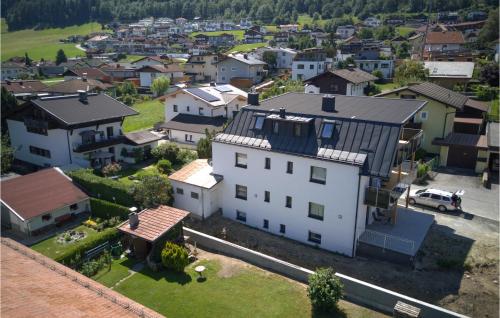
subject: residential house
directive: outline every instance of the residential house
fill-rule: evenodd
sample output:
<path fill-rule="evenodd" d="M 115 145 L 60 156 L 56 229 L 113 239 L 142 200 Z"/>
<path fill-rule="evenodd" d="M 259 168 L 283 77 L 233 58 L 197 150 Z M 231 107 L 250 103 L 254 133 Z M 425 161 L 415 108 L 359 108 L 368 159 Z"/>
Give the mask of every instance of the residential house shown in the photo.
<path fill-rule="evenodd" d="M 192 217 L 204 219 L 210 216 L 219 210 L 219 200 L 219 187 L 222 177 L 215 174 L 211 173 L 212 167 L 208 159 L 199 159 L 192 162 L 170 175 L 169 178 L 173 191 L 174 202 L 173 206 L 176 208 L 190 211 Z"/>
<path fill-rule="evenodd" d="M 104 83 L 98 80 L 83 78 L 75 78 L 59 82 L 53 85 L 47 86 L 44 91 L 52 95 L 61 95 L 76 94 L 80 91 L 93 92 L 102 92 L 111 91 L 115 88 L 113 85 L 108 83 Z"/>
<path fill-rule="evenodd" d="M 500 164 L 499 150 L 500 148 L 500 134 L 499 123 L 495 122 L 489 122 L 487 128 L 486 132 L 488 149 L 487 158 L 488 158 L 487 163 L 487 168 L 494 173 L 498 173 Z"/>
<path fill-rule="evenodd" d="M 260 60 L 256 59 L 245 53 L 246 54 L 230 54 L 224 57 L 220 58 L 217 64 L 217 83 L 230 83 L 235 86 L 240 87 L 249 87 L 262 81 L 266 74 L 264 70 L 264 66 L 266 63 Z"/>
<path fill-rule="evenodd" d="M 326 52 L 321 49 L 314 48 L 304 50 L 296 54 L 292 64 L 292 80 L 306 80 L 317 75 L 321 74 L 329 69 L 330 64 L 331 66 L 332 59 L 327 58 Z"/>
<path fill-rule="evenodd" d="M 156 78 L 162 77 L 166 77 L 170 79 L 171 83 L 175 83 L 183 79 L 184 75 L 183 71 L 176 62 L 171 64 L 159 65 L 154 65 L 144 66 L 136 70 L 139 74 L 140 82 L 140 87 L 151 87 L 151 85 Z"/>
<path fill-rule="evenodd" d="M 372 73 L 373 71 L 378 70 L 382 73 L 384 79 L 389 79 L 393 77 L 395 67 L 394 60 L 390 57 L 382 56 L 381 52 L 378 48 L 377 50 L 365 50 L 357 53 L 354 57 L 354 59 L 357 65 L 361 70 Z"/>
<path fill-rule="evenodd" d="M 299 30 L 299 25 L 297 24 L 288 24 L 284 25 L 279 25 L 278 28 L 279 32 L 298 32 Z"/>
<path fill-rule="evenodd" d="M 403 153 L 411 154 L 418 148 L 419 130 L 404 130 L 405 123 L 425 105 L 425 101 L 343 96 L 324 96 L 320 94 L 288 93 L 259 102 L 256 98 L 242 109 L 224 131 L 216 136 L 212 144 L 212 169 L 206 168 L 206 173 L 221 176 L 219 191 L 219 205 L 223 216 L 236 221 L 264 231 L 349 256 L 355 256 L 360 239 L 371 224 L 377 222 L 376 207 L 380 207 L 379 213 L 391 216 L 395 226 L 398 214 L 395 203 L 401 194 L 392 199 L 387 196 L 398 183 L 390 181 L 397 179 L 399 167 L 406 158 Z M 399 186 L 403 187 L 403 178 L 400 173 Z M 410 253 L 415 256 L 418 245 Z"/>
<path fill-rule="evenodd" d="M 264 48 L 259 48 L 250 54 L 256 58 L 260 60 L 264 60 L 263 56 L 267 52 L 271 52 L 271 54 L 275 55 L 276 60 L 276 64 L 269 66 L 279 69 L 292 69 L 293 60 L 297 54 L 297 51 L 293 50 L 293 49 L 277 47 L 278 48 L 266 47 L 262 47 Z"/>
<path fill-rule="evenodd" d="M 289 42 L 289 40 L 291 36 L 289 32 L 278 32 L 273 35 L 273 41 L 277 44 L 275 45 L 279 47 L 283 46 L 287 46 Z"/>
<path fill-rule="evenodd" d="M 244 29 L 248 29 L 252 27 L 253 23 L 249 18 L 244 18 L 246 19 L 241 19 L 239 24 L 240 28 L 246 30 Z"/>
<path fill-rule="evenodd" d="M 165 96 L 165 122 L 158 125 L 156 128 L 163 130 L 169 140 L 194 146 L 198 143 L 199 139 L 205 137 L 205 131 L 221 131 L 224 124 L 236 114 L 243 106 L 247 104 L 247 94 L 243 91 L 231 85 L 216 85 L 213 83 L 209 86 L 182 89 L 173 92 Z"/>
<path fill-rule="evenodd" d="M 89 94 L 80 91 L 79 95 L 60 96 L 40 98 L 31 100 L 7 118 L 7 122 L 11 145 L 14 150 L 14 158 L 23 161 L 39 166 L 62 166 L 73 164 L 85 167 L 100 167 L 111 162 L 121 160 L 120 149 L 121 144 L 126 140 L 122 133 L 121 126 L 125 117 L 137 115 L 136 111 L 122 103 L 104 94 Z"/>
<path fill-rule="evenodd" d="M 439 32 L 427 32 L 424 45 L 424 51 L 423 60 L 432 60 L 434 54 L 442 55 L 445 54 L 450 55 L 455 54 L 463 50 L 463 45 L 465 44 L 465 40 L 462 32 L 456 31 L 443 31 Z"/>
<path fill-rule="evenodd" d="M 194 81 L 198 81 L 207 82 L 216 81 L 217 77 L 217 70 L 218 54 L 202 54 L 198 55 L 191 55 L 184 65 L 184 71 L 186 75 L 191 76 Z"/>
<path fill-rule="evenodd" d="M 473 73 L 475 64 L 472 62 L 466 62 L 432 61 L 425 61 L 424 66 L 429 72 L 429 81 L 452 90 L 456 85 L 462 86 L 464 90 L 469 82 L 472 80 Z"/>
<path fill-rule="evenodd" d="M 1 65 L 1 80 L 18 79 L 31 73 L 27 67 L 22 63 L 7 62 L 3 62 Z"/>
<path fill-rule="evenodd" d="M 101 67 L 101 70 L 105 73 L 110 76 L 112 82 L 115 81 L 121 81 L 132 78 L 136 78 L 138 76 L 137 69 L 128 63 L 111 63 Z"/>
<path fill-rule="evenodd" d="M 80 67 L 76 68 L 67 69 L 63 74 L 65 80 L 75 79 L 80 78 L 84 79 L 84 78 L 96 80 L 103 82 L 110 82 L 110 76 L 104 73 L 101 69 L 94 67 Z"/>
<path fill-rule="evenodd" d="M 244 43 L 250 44 L 253 43 L 259 43 L 264 42 L 264 34 L 256 30 L 252 29 L 247 29 L 249 30 L 245 30 L 244 37 Z"/>
<path fill-rule="evenodd" d="M 9 229 L 24 238 L 38 235 L 43 232 L 73 218 L 77 215 L 84 212 L 90 212 L 90 203 L 89 196 L 83 192 L 58 168 L 49 168 L 33 173 L 9 179 L 1 182 L 1 216 L 2 226 Z"/>
<path fill-rule="evenodd" d="M 175 24 L 179 25 L 183 25 L 187 23 L 188 21 L 188 20 L 182 17 L 177 18 L 175 20 Z"/>
<path fill-rule="evenodd" d="M 65 71 L 67 69 L 61 64 L 62 65 L 57 65 L 52 62 L 46 61 L 44 62 L 40 62 L 37 66 L 39 74 L 49 77 L 61 76 Z"/>
<path fill-rule="evenodd" d="M 339 36 L 342 39 L 346 39 L 354 35 L 356 31 L 356 28 L 352 25 L 346 25 L 342 26 L 338 26 L 335 34 Z"/>
<path fill-rule="evenodd" d="M 153 131 L 145 130 L 140 131 L 136 131 L 124 134 L 124 141 L 120 153 L 122 161 L 128 163 L 134 164 L 139 162 L 143 160 L 152 159 L 151 150 L 159 145 L 160 141 L 164 136 Z"/>
<path fill-rule="evenodd" d="M 368 17 L 363 21 L 363 25 L 367 27 L 379 27 L 381 25 L 381 21 L 378 18 L 374 17 Z"/>
<path fill-rule="evenodd" d="M 43 94 L 47 86 L 38 80 L 20 80 L 14 81 L 10 80 L 1 81 L 1 86 L 17 98 L 28 98 L 39 94 Z"/>
<path fill-rule="evenodd" d="M 330 70 L 304 81 L 307 84 L 306 89 L 306 93 L 338 94 L 350 96 L 366 96 L 366 90 L 378 78 L 360 69 L 350 67 L 350 68 Z"/>
<path fill-rule="evenodd" d="M 170 63 L 173 61 L 167 57 L 155 56 L 146 56 L 141 58 L 130 63 L 131 65 L 132 66 L 138 69 L 145 66 L 159 65 L 161 66 L 165 64 Z"/>
<path fill-rule="evenodd" d="M 409 126 L 419 128 L 423 130 L 422 147 L 427 153 L 439 155 L 441 166 L 458 167 L 478 171 L 478 150 L 485 147 L 484 139 L 481 135 L 481 128 L 483 119 L 475 120 L 471 112 L 466 110 L 467 107 L 474 108 L 479 111 L 480 106 L 469 97 L 429 82 L 425 82 L 420 84 L 404 87 L 377 95 L 382 97 L 425 100 L 429 103 L 411 119 Z"/>

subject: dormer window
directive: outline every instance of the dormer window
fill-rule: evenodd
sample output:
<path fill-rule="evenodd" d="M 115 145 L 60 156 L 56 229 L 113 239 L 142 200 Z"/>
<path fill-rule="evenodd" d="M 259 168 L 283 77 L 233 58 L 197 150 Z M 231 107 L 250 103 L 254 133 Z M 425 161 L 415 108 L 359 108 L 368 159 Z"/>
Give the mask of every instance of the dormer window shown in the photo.
<path fill-rule="evenodd" d="M 334 124 L 332 123 L 325 123 L 324 122 L 323 127 L 321 134 L 321 138 L 330 138 L 332 137 Z"/>
<path fill-rule="evenodd" d="M 257 116 L 256 119 L 254 128 L 258 130 L 262 130 L 264 121 L 265 118 L 262 116 Z"/>

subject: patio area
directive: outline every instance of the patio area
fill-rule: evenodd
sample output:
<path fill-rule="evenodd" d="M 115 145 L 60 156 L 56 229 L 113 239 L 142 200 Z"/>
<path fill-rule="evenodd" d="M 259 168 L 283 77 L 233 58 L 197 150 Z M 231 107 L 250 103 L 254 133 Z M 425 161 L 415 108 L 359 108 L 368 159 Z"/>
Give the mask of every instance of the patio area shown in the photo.
<path fill-rule="evenodd" d="M 366 226 L 365 230 L 361 235 L 359 239 L 360 242 L 380 248 L 413 257 L 417 254 L 431 226 L 434 222 L 434 216 L 429 214 L 418 212 L 408 209 L 402 207 L 398 207 L 398 215 L 396 225 L 375 222 Z"/>

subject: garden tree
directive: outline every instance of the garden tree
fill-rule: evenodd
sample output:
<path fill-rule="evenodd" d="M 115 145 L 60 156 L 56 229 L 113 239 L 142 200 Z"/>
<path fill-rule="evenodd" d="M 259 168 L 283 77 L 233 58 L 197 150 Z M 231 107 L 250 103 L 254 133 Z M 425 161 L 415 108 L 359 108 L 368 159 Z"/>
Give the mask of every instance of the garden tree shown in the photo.
<path fill-rule="evenodd" d="M 499 68 L 498 63 L 494 62 L 492 62 L 483 65 L 480 70 L 479 78 L 481 82 L 487 83 L 491 86 L 494 87 L 498 87 L 499 83 Z"/>
<path fill-rule="evenodd" d="M 359 37 L 361 39 L 368 39 L 373 38 L 373 32 L 371 28 L 363 28 L 358 32 L 357 37 Z"/>
<path fill-rule="evenodd" d="M 337 68 L 340 69 L 344 69 L 350 66 L 351 65 L 356 66 L 356 63 L 353 57 L 348 57 L 343 61 L 339 61 L 337 64 Z"/>
<path fill-rule="evenodd" d="M 3 174 L 9 171 L 13 160 L 14 150 L 11 148 L 9 139 L 8 135 L 3 135 L 1 138 L 1 146 L 0 153 L 1 157 L 0 159 L 1 169 L 1 173 Z"/>
<path fill-rule="evenodd" d="M 57 52 L 56 58 L 55 63 L 56 61 L 56 65 L 60 65 L 62 63 L 67 62 L 67 58 L 65 53 L 64 50 L 60 49 Z"/>
<path fill-rule="evenodd" d="M 409 50 L 410 48 L 409 43 L 405 41 L 400 44 L 397 49 L 396 54 L 399 59 L 403 59 L 411 57 L 410 56 Z"/>
<path fill-rule="evenodd" d="M 170 79 L 164 76 L 163 76 L 156 78 L 151 85 L 151 91 L 156 95 L 154 96 L 159 96 L 164 95 L 167 91 L 170 85 Z"/>
<path fill-rule="evenodd" d="M 317 12 L 316 11 L 313 15 L 313 21 L 317 21 L 317 20 L 321 19 L 321 17 L 319 13 Z"/>
<path fill-rule="evenodd" d="M 161 257 L 162 265 L 167 269 L 172 270 L 178 272 L 183 272 L 185 268 L 189 263 L 188 254 L 187 250 L 182 246 L 169 241 L 167 241 L 161 253 Z"/>
<path fill-rule="evenodd" d="M 129 106 L 131 106 L 136 100 L 138 96 L 138 93 L 136 88 L 134 84 L 128 81 L 126 81 L 122 84 L 118 85 L 116 91 L 117 99 L 122 102 Z"/>
<path fill-rule="evenodd" d="M 32 66 L 32 61 L 29 57 L 27 52 L 25 52 L 25 66 Z"/>
<path fill-rule="evenodd" d="M 1 91 L 1 132 L 3 136 L 7 131 L 8 126 L 7 128 L 6 118 L 9 113 L 16 108 L 17 104 L 17 100 L 15 96 L 8 91 L 4 86 L 2 86 Z"/>
<path fill-rule="evenodd" d="M 166 159 L 173 163 L 177 162 L 177 156 L 179 152 L 179 147 L 174 143 L 166 142 L 168 143 L 163 143 L 152 149 L 151 153 L 153 157 L 157 160 Z"/>
<path fill-rule="evenodd" d="M 372 75 L 378 78 L 376 81 L 378 83 L 382 80 L 384 76 L 383 77 L 383 73 L 379 70 L 374 70 L 372 73 Z"/>
<path fill-rule="evenodd" d="M 212 142 L 213 138 L 215 135 L 215 131 L 210 132 L 207 128 L 205 131 L 205 137 L 200 139 L 197 145 L 197 148 L 198 158 L 204 159 L 208 159 L 212 157 Z"/>
<path fill-rule="evenodd" d="M 425 81 L 429 74 L 429 70 L 425 69 L 423 64 L 418 61 L 408 60 L 402 63 L 401 65 L 396 68 L 395 73 L 395 81 L 402 86 L 403 86 L 411 82 L 418 82 Z"/>
<path fill-rule="evenodd" d="M 375 39 L 380 40 L 389 40 L 394 37 L 395 31 L 394 27 L 388 25 L 384 25 L 375 29 L 374 34 Z"/>
<path fill-rule="evenodd" d="M 163 174 L 168 174 L 172 172 L 173 171 L 173 167 L 171 162 L 169 160 L 165 159 L 162 159 L 158 161 L 156 166 L 157 166 L 158 171 Z"/>
<path fill-rule="evenodd" d="M 113 162 L 106 165 L 102 168 L 102 172 L 104 176 L 116 175 L 122 168 L 120 164 L 115 162 Z"/>
<path fill-rule="evenodd" d="M 169 205 L 173 203 L 172 188 L 171 184 L 167 178 L 160 175 L 145 175 L 140 178 L 140 182 L 133 185 L 131 192 L 133 196 L 135 201 L 143 208 L 151 208 L 156 207 L 160 205 Z"/>
<path fill-rule="evenodd" d="M 494 10 L 490 11 L 488 18 L 485 24 L 481 30 L 479 34 L 479 41 L 485 44 L 499 39 L 499 11 L 498 7 Z"/>
<path fill-rule="evenodd" d="M 341 299 L 343 290 L 343 285 L 339 279 L 335 274 L 334 270 L 331 268 L 320 268 L 313 274 L 309 278 L 308 294 L 314 309 L 325 312 L 333 312 L 337 307 L 337 302 Z"/>
<path fill-rule="evenodd" d="M 270 51 L 265 51 L 262 57 L 264 62 L 266 62 L 269 66 L 269 68 L 275 68 L 277 64 L 277 56 L 276 52 Z"/>

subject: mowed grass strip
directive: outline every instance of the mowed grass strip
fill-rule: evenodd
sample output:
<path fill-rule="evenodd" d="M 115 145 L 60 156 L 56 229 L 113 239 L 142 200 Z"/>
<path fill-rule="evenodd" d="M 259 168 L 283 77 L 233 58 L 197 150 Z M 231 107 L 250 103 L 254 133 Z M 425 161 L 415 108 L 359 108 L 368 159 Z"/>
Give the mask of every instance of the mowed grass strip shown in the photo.
<path fill-rule="evenodd" d="M 154 124 L 164 121 L 164 104 L 157 99 L 154 100 L 138 103 L 131 107 L 139 113 L 139 115 L 126 117 L 122 128 L 123 132 L 129 132 L 143 129 L 152 128 Z"/>
<path fill-rule="evenodd" d="M 74 47 L 78 43 L 62 43 L 58 40 L 64 39 L 71 35 L 87 35 L 93 32 L 102 32 L 100 24 L 96 23 L 88 23 L 83 25 L 60 28 L 53 28 L 41 30 L 36 30 L 30 29 L 3 33 L 4 24 L 2 24 L 1 53 L 3 61 L 15 56 L 24 56 L 26 51 L 31 59 L 39 60 L 43 58 L 47 60 L 55 60 L 56 54 L 59 49 L 63 49 L 67 57 L 85 56 L 85 52 Z"/>

